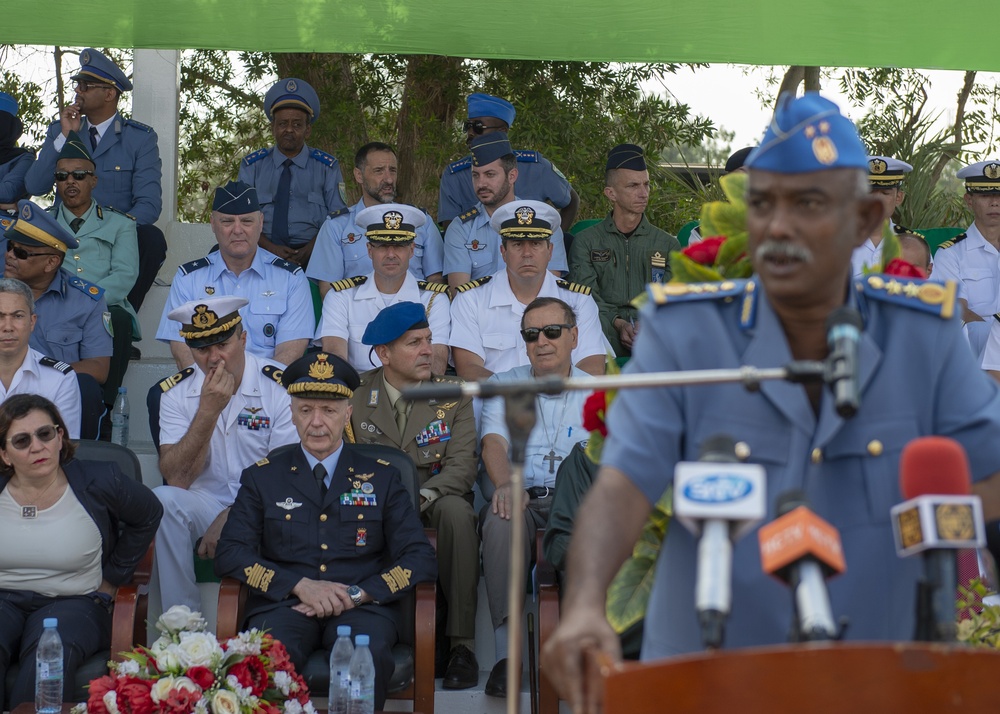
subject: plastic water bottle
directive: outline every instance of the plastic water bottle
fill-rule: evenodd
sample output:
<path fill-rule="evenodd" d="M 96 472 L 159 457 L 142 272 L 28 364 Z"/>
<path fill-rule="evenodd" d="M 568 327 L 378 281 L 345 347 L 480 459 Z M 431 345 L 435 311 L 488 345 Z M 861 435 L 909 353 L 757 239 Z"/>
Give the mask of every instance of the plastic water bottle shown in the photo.
<path fill-rule="evenodd" d="M 117 397 L 114 404 L 111 416 L 112 430 L 111 439 L 112 443 L 118 444 L 124 446 L 128 446 L 129 436 L 129 403 L 127 395 L 127 388 L 123 386 L 119 388 Z"/>
<path fill-rule="evenodd" d="M 369 635 L 358 634 L 355 639 L 355 648 L 349 667 L 350 694 L 348 714 L 374 714 L 374 685 L 375 673 L 373 659 L 369 647 Z"/>
<path fill-rule="evenodd" d="M 331 651 L 330 660 L 330 679 L 328 705 L 329 714 L 348 714 L 348 709 L 350 689 L 350 667 L 354 651 L 354 646 L 351 640 L 351 627 L 346 625 L 341 625 L 336 628 L 338 637 Z"/>
<path fill-rule="evenodd" d="M 62 708 L 63 696 L 63 647 L 57 628 L 57 618 L 44 618 L 43 623 L 43 631 L 36 650 L 36 669 L 35 710 L 40 714 L 59 714 Z"/>

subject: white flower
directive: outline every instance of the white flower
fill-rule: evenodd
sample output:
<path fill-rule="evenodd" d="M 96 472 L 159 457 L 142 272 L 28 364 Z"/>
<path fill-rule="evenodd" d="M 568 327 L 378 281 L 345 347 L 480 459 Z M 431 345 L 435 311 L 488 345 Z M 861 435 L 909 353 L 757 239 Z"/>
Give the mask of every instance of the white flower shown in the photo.
<path fill-rule="evenodd" d="M 235 675 L 230 674 L 226 676 L 226 686 L 231 690 L 236 693 L 241 701 L 246 699 L 252 692 L 252 687 L 242 687 Z"/>
<path fill-rule="evenodd" d="M 225 690 L 217 690 L 212 699 L 212 709 L 215 714 L 239 714 L 240 708 L 239 702 L 237 696 L 232 692 Z"/>
<path fill-rule="evenodd" d="M 303 714 L 303 709 L 301 704 L 295 699 L 287 699 L 284 704 L 284 710 L 285 714 Z"/>
<path fill-rule="evenodd" d="M 70 711 L 70 714 L 86 714 L 87 710 L 87 703 L 78 703 L 73 706 Z"/>
<path fill-rule="evenodd" d="M 134 675 L 138 674 L 140 670 L 140 666 L 137 661 L 130 659 L 126 659 L 114 664 L 116 672 L 120 675 Z"/>
<path fill-rule="evenodd" d="M 109 690 L 102 698 L 105 707 L 110 714 L 119 714 L 119 709 L 117 705 L 117 693 L 113 690 Z"/>
<path fill-rule="evenodd" d="M 193 632 L 181 632 L 180 641 L 176 647 L 176 652 L 178 660 L 185 669 L 195 666 L 211 666 L 213 662 L 221 661 L 223 652 L 215 636 L 209 633 Z"/>
<path fill-rule="evenodd" d="M 291 676 L 286 671 L 279 671 L 274 673 L 274 683 L 276 688 L 280 691 L 282 695 L 287 697 L 289 694 L 289 689 L 292 682 Z"/>
<path fill-rule="evenodd" d="M 208 704 L 206 699 L 202 698 L 197 701 L 194 706 L 194 714 L 208 714 Z"/>
<path fill-rule="evenodd" d="M 310 699 L 303 707 L 304 714 L 316 714 L 316 711 Z"/>
<path fill-rule="evenodd" d="M 263 636 L 263 632 L 255 628 L 245 632 L 239 633 L 237 637 L 229 639 L 226 644 L 226 648 L 227 654 L 252 655 L 259 655 L 261 652 L 261 647 Z"/>
<path fill-rule="evenodd" d="M 154 703 L 158 703 L 169 698 L 169 693 L 173 690 L 185 690 L 195 692 L 201 692 L 201 689 L 194 681 L 187 677 L 173 677 L 167 676 L 161 678 L 154 683 L 150 693 L 150 697 Z"/>
<path fill-rule="evenodd" d="M 170 643 L 155 655 L 156 668 L 161 672 L 170 672 L 179 673 L 184 670 L 180 661 L 179 646 L 174 643 Z"/>
<path fill-rule="evenodd" d="M 207 623 L 202 617 L 200 612 L 193 611 L 185 605 L 175 605 L 161 615 L 156 624 L 157 629 L 164 633 L 178 633 L 183 631 L 196 632 L 204 631 Z"/>

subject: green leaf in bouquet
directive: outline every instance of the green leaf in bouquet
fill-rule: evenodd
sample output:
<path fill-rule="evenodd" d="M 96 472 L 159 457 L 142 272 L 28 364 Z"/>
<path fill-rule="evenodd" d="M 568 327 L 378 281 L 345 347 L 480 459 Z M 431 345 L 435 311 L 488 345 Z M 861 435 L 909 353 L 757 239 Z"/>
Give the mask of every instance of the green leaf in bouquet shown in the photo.
<path fill-rule="evenodd" d="M 718 201 L 705 204 L 702 208 L 701 217 L 701 226 L 700 231 L 703 237 L 724 236 L 731 236 L 746 232 L 746 210 L 744 206 L 725 202 Z"/>
<path fill-rule="evenodd" d="M 743 279 L 748 278 L 752 275 L 753 269 L 750 257 L 745 255 L 737 261 L 726 268 L 723 274 L 725 278 L 732 279 Z"/>
<path fill-rule="evenodd" d="M 711 282 L 719 281 L 723 278 L 714 268 L 700 264 L 680 252 L 676 251 L 670 253 L 670 261 L 672 273 L 672 278 L 671 282 L 684 283 Z"/>
<path fill-rule="evenodd" d="M 884 273 L 885 267 L 894 259 L 901 257 L 901 245 L 897 235 L 891 226 L 889 220 L 883 221 L 882 236 L 882 263 L 881 267 Z"/>
<path fill-rule="evenodd" d="M 722 189 L 729 202 L 733 204 L 742 206 L 744 211 L 746 210 L 746 195 L 748 175 L 745 171 L 738 171 L 736 172 L 727 174 L 720 178 L 719 182 Z"/>
<path fill-rule="evenodd" d="M 746 255 L 748 239 L 746 231 L 741 232 L 743 233 L 730 235 L 721 245 L 716 260 L 715 266 L 723 276 L 728 277 L 731 267 Z"/>

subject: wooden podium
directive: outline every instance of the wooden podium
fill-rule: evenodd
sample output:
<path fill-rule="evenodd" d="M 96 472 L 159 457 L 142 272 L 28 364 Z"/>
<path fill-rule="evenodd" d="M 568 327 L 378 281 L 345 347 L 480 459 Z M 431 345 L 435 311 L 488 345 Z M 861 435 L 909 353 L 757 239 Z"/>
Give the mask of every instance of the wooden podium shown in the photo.
<path fill-rule="evenodd" d="M 875 712 L 918 714 L 1000 712 L 1000 651 L 960 646 L 917 643 L 815 643 L 798 645 L 786 645 L 683 656 L 658 662 L 614 664 L 601 654 L 591 654 L 588 665 L 596 676 L 587 679 L 603 689 L 604 714 L 661 714 L 666 711 L 705 714 L 801 714 L 866 714 Z"/>

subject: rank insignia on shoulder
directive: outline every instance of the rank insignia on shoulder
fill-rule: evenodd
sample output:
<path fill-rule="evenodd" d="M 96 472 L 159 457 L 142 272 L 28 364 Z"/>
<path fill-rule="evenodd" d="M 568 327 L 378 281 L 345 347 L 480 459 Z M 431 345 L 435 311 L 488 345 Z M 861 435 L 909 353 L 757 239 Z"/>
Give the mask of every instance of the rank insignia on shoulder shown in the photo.
<path fill-rule="evenodd" d="M 269 464 L 269 459 L 267 458 L 263 458 L 254 463 L 256 466 L 261 467 L 265 466 L 265 465 Z"/>
<path fill-rule="evenodd" d="M 198 269 L 205 268 L 211 264 L 209 258 L 206 256 L 183 264 L 179 266 L 179 270 L 186 275 Z"/>
<path fill-rule="evenodd" d="M 39 359 L 39 364 L 53 368 L 62 373 L 67 374 L 73 371 L 72 367 L 68 363 L 46 356 Z"/>
<path fill-rule="evenodd" d="M 328 213 L 328 218 L 334 218 L 338 217 L 342 215 L 348 214 L 350 209 L 346 207 L 337 209 Z"/>
<path fill-rule="evenodd" d="M 262 373 L 267 377 L 280 384 L 283 371 L 283 368 L 272 365 L 265 365 L 262 369 Z"/>
<path fill-rule="evenodd" d="M 243 160 L 244 165 L 249 166 L 264 158 L 270 154 L 270 148 L 263 148 L 245 156 Z"/>
<path fill-rule="evenodd" d="M 587 286 L 577 283 L 559 279 L 555 281 L 560 288 L 585 295 L 591 295 L 591 288 Z"/>
<path fill-rule="evenodd" d="M 382 459 L 377 459 L 377 463 L 381 464 L 382 465 L 390 466 L 391 464 L 390 462 Z"/>
<path fill-rule="evenodd" d="M 466 223 L 470 221 L 479 214 L 478 208 L 474 207 L 459 215 L 459 219 L 462 223 Z"/>
<path fill-rule="evenodd" d="M 333 156 L 319 149 L 313 149 L 310 153 L 310 158 L 319 162 L 329 167 L 333 167 L 338 164 L 338 160 Z"/>
<path fill-rule="evenodd" d="M 150 126 L 142 123 L 130 118 L 125 121 L 126 126 L 132 126 L 147 132 L 152 132 L 153 128 Z"/>
<path fill-rule="evenodd" d="M 294 274 L 301 272 L 302 270 L 300 266 L 296 264 L 276 256 L 271 262 L 271 264 L 284 269 Z"/>
<path fill-rule="evenodd" d="M 367 276 L 356 276 L 351 278 L 347 278 L 336 281 L 330 283 L 331 288 L 334 292 L 338 292 L 363 285 L 367 280 Z"/>
<path fill-rule="evenodd" d="M 539 155 L 537 151 L 525 150 L 515 150 L 514 152 L 518 162 L 538 163 L 539 159 Z"/>
<path fill-rule="evenodd" d="M 472 160 L 471 156 L 467 156 L 464 158 L 449 164 L 448 168 L 451 173 L 455 173 L 470 168 L 472 165 Z"/>
<path fill-rule="evenodd" d="M 952 281 L 941 283 L 912 278 L 879 274 L 867 275 L 855 286 L 866 297 L 907 307 L 939 316 L 943 319 L 949 319 L 954 315 L 956 299 L 956 284 Z"/>
<path fill-rule="evenodd" d="M 447 293 L 448 285 L 434 282 L 422 281 L 418 281 L 418 289 L 430 291 L 437 293 Z"/>
<path fill-rule="evenodd" d="M 485 276 L 474 280 L 470 281 L 461 285 L 457 286 L 456 290 L 460 293 L 485 285 L 492 279 L 492 276 Z"/>
<path fill-rule="evenodd" d="M 195 371 L 194 367 L 187 367 L 179 372 L 160 381 L 158 385 L 161 389 L 164 392 L 168 391 L 185 379 L 191 376 Z"/>
<path fill-rule="evenodd" d="M 967 233 L 963 232 L 951 239 L 943 242 L 938 246 L 938 250 L 942 249 L 946 249 L 951 247 L 958 243 L 964 241 L 967 237 Z"/>
<path fill-rule="evenodd" d="M 690 283 L 652 283 L 647 286 L 649 298 L 654 304 L 659 305 L 729 297 L 733 297 L 743 292 L 747 280 L 725 280 L 720 282 Z"/>
<path fill-rule="evenodd" d="M 84 279 L 75 276 L 69 279 L 69 284 L 74 288 L 82 292 L 95 301 L 100 299 L 105 292 L 103 288 Z"/>
<path fill-rule="evenodd" d="M 138 220 L 134 216 L 130 214 L 120 210 L 112 206 L 107 206 L 106 209 L 120 215 L 124 216 L 129 219 L 133 221 Z"/>

